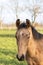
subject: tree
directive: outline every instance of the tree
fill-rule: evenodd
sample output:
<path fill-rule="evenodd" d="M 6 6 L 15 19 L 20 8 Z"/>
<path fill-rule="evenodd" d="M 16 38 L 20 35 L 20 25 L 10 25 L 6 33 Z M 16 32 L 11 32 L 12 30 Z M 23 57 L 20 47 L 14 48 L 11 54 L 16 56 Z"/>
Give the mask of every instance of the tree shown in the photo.
<path fill-rule="evenodd" d="M 17 20 L 18 18 L 18 8 L 19 8 L 18 4 L 18 0 L 9 0 L 12 5 L 10 8 L 13 12 L 14 14 L 15 12 L 16 18 Z M 12 4 L 13 2 L 14 4 L 15 5 Z"/>
<path fill-rule="evenodd" d="M 40 12 L 40 7 L 38 6 L 34 6 L 31 10 L 30 8 L 30 11 L 32 14 L 31 18 L 32 16 L 32 22 L 34 23 L 36 19 L 36 18 Z"/>
<path fill-rule="evenodd" d="M 2 17 L 1 19 L 2 15 L 3 6 L 1 4 L 0 9 L 0 22 L 2 19 Z"/>
<path fill-rule="evenodd" d="M 16 13 L 16 17 L 18 20 L 18 2 L 17 0 L 15 9 Z"/>
<path fill-rule="evenodd" d="M 34 23 L 35 22 L 38 15 L 42 13 L 43 13 L 43 12 L 40 5 L 39 6 L 37 0 L 33 0 L 31 5 L 29 7 L 29 5 L 24 8 L 28 9 L 29 13 L 30 11 L 32 22 Z M 27 0 L 28 2 L 30 1 L 28 0 Z"/>

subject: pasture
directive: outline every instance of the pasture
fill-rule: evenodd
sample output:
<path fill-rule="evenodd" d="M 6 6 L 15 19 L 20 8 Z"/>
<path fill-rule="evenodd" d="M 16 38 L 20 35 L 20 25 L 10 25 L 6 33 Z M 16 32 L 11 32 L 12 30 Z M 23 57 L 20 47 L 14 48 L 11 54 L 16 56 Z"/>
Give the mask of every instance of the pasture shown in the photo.
<path fill-rule="evenodd" d="M 5 36 L 7 37 L 2 37 L 0 36 L 0 65 L 27 65 L 26 61 L 19 62 L 16 57 L 17 51 L 17 46 L 15 37 L 11 37 L 9 36 L 10 37 Z M 17 30 L 0 30 L 0 35 L 5 35 L 5 34 L 8 35 L 13 35 L 11 34 L 15 35 L 16 31 Z M 43 33 L 43 30 L 37 30 L 41 33 Z"/>

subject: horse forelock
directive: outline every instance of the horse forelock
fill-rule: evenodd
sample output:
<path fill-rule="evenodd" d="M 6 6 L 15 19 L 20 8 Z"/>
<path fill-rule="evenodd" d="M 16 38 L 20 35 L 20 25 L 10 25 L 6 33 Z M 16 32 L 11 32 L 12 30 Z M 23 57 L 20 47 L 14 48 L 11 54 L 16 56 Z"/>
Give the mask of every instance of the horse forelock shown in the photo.
<path fill-rule="evenodd" d="M 26 23 L 21 23 L 18 28 L 18 29 L 27 28 L 27 27 Z"/>

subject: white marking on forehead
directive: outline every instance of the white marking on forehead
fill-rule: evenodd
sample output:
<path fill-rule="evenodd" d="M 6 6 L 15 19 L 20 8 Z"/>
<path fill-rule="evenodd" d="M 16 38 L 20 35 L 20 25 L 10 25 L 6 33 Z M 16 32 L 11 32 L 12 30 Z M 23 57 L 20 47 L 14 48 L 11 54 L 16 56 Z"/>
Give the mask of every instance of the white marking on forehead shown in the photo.
<path fill-rule="evenodd" d="M 21 36 L 23 32 L 21 30 L 20 34 Z"/>

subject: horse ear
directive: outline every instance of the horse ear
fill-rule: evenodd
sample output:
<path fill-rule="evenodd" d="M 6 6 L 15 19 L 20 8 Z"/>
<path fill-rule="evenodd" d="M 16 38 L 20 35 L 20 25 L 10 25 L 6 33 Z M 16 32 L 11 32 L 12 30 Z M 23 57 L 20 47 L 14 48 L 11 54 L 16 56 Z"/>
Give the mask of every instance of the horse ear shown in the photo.
<path fill-rule="evenodd" d="M 20 23 L 20 19 L 17 19 L 16 22 L 16 26 L 19 27 Z"/>
<path fill-rule="evenodd" d="M 26 19 L 26 23 L 27 27 L 30 27 L 31 23 L 30 24 L 30 20 Z"/>

